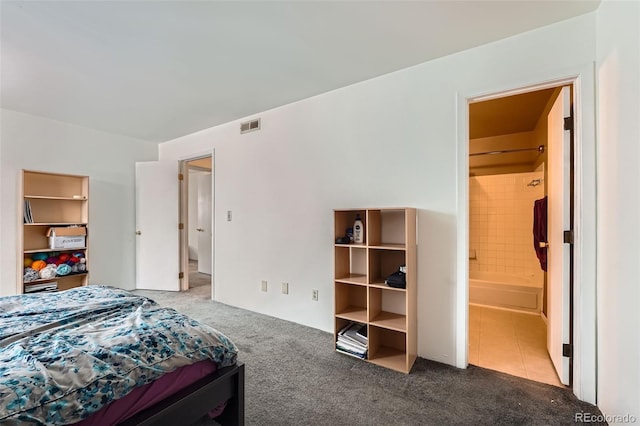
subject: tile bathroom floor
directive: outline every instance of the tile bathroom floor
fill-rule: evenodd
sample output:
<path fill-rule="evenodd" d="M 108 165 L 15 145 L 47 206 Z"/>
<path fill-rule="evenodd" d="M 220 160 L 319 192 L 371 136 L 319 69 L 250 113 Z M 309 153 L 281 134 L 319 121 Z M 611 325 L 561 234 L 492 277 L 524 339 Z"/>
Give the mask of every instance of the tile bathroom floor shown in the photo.
<path fill-rule="evenodd" d="M 469 305 L 469 363 L 478 366 L 533 380 L 558 386 L 564 386 L 560 383 L 546 348 L 546 325 L 540 316 L 471 305 Z"/>

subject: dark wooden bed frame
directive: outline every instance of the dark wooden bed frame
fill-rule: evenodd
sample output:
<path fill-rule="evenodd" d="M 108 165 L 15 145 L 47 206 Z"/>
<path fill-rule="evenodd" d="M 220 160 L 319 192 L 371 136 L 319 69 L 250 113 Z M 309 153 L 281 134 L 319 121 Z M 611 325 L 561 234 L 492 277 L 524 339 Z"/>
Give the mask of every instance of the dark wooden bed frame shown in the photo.
<path fill-rule="evenodd" d="M 141 412 L 121 423 L 122 426 L 143 425 L 164 425 L 168 426 L 183 425 L 194 423 L 220 404 L 227 400 L 226 406 L 222 414 L 213 420 L 222 425 L 244 425 L 244 364 L 238 362 L 236 365 L 222 368 Z"/>

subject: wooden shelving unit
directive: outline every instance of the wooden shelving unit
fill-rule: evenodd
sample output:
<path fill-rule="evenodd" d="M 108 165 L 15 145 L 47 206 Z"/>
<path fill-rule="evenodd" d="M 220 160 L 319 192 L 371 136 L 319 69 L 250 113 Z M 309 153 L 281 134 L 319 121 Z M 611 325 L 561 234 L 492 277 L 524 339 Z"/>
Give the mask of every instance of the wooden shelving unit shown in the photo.
<path fill-rule="evenodd" d="M 345 235 L 346 229 L 353 226 L 357 214 L 361 216 L 366 234 L 364 244 L 334 244 L 334 286 L 335 292 L 334 343 L 340 330 L 351 322 L 367 324 L 368 346 L 368 356 L 366 361 L 408 374 L 417 358 L 416 257 L 416 210 L 412 208 L 373 208 L 375 209 L 334 210 L 334 240 Z M 385 283 L 385 278 L 397 270 L 402 265 L 406 265 L 406 289 L 390 287 Z"/>
<path fill-rule="evenodd" d="M 88 223 L 89 209 L 88 205 L 89 185 L 89 176 L 83 176 L 23 170 L 21 181 L 20 205 L 21 237 L 19 241 L 18 272 L 18 293 L 24 293 L 30 285 L 52 282 L 56 282 L 59 291 L 88 284 Z M 24 282 L 25 259 L 30 258 L 39 253 L 56 254 L 68 253 L 70 255 L 78 252 L 82 253 L 85 259 L 85 271 L 46 279 L 42 278 Z M 82 227 L 85 234 L 85 243 L 83 247 L 65 248 L 51 248 L 47 234 L 50 227 L 68 227 Z M 27 202 L 31 215 L 31 222 L 27 222 L 26 218 Z"/>

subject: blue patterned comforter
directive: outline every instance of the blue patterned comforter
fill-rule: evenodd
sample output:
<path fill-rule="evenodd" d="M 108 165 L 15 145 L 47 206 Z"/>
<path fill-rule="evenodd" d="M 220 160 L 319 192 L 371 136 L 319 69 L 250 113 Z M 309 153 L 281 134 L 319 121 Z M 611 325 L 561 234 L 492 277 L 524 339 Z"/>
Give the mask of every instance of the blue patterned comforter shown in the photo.
<path fill-rule="evenodd" d="M 212 359 L 220 368 L 236 363 L 237 349 L 228 338 L 215 330 L 171 309 L 161 307 L 151 300 L 120 289 L 102 286 L 87 286 L 56 293 L 13 296 L 0 298 L 0 423 L 20 423 L 27 422 L 50 425 L 73 423 L 89 416 L 108 403 L 125 395 L 136 387 L 146 384 L 175 369 L 201 360 Z"/>

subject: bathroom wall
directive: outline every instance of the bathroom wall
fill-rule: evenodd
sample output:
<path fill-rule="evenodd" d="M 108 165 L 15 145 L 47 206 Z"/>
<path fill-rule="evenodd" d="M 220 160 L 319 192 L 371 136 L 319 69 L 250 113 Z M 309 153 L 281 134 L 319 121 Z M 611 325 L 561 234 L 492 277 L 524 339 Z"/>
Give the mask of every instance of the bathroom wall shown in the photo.
<path fill-rule="evenodd" d="M 533 172 L 469 177 L 470 201 L 469 207 L 470 231 L 469 238 L 470 258 L 475 250 L 475 259 L 469 259 L 470 274 L 476 271 L 496 272 L 531 276 L 541 287 L 544 276 L 535 253 L 533 242 L 533 208 L 535 200 L 544 197 L 543 171 Z M 534 179 L 540 179 L 540 184 L 536 186 L 527 186 Z"/>

